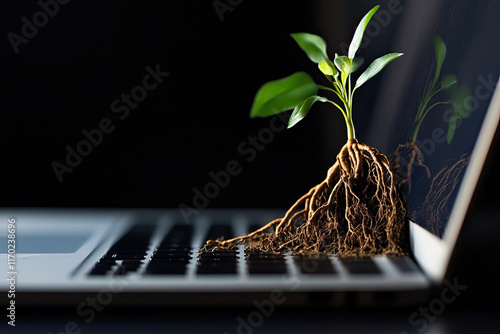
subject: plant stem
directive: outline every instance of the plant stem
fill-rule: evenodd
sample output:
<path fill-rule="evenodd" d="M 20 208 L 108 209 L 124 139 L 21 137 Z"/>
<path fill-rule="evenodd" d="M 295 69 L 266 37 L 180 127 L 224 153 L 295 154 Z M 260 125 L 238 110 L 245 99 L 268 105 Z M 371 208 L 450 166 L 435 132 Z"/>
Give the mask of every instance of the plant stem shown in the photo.
<path fill-rule="evenodd" d="M 344 117 L 346 123 L 347 133 L 347 137 L 348 141 L 351 139 L 355 139 L 355 132 L 354 125 L 352 119 L 352 98 L 354 91 L 351 86 L 351 75 L 349 74 L 345 81 L 339 81 L 335 76 L 333 83 L 333 89 L 323 86 L 319 86 L 320 89 L 326 89 L 331 91 L 336 94 L 343 104 L 344 108 L 332 101 L 328 100 L 326 101 L 331 103 L 341 111 Z"/>
<path fill-rule="evenodd" d="M 346 118 L 346 122 L 347 130 L 348 140 L 357 138 L 355 136 L 355 131 L 351 116 L 350 118 Z"/>
<path fill-rule="evenodd" d="M 347 113 L 348 117 L 346 119 L 347 130 L 348 140 L 353 139 L 355 139 L 355 132 L 354 125 L 352 119 L 352 97 L 353 93 L 351 85 L 351 75 L 349 72 L 348 78 L 348 82 L 347 109 L 348 107 Z"/>
<path fill-rule="evenodd" d="M 415 120 L 411 132 L 409 139 L 410 142 L 415 142 L 421 125 L 425 117 L 427 116 L 428 112 L 436 106 L 442 104 L 449 104 L 449 101 L 438 102 L 434 104 L 427 108 L 427 106 L 435 95 L 443 89 L 438 87 L 428 86 L 425 91 L 424 98 L 420 101 Z"/>
<path fill-rule="evenodd" d="M 419 131 L 420 126 L 422 123 L 423 119 L 420 120 L 415 122 L 414 123 L 413 127 L 411 134 L 409 138 L 409 141 L 415 143 L 416 141 L 417 136 Z"/>

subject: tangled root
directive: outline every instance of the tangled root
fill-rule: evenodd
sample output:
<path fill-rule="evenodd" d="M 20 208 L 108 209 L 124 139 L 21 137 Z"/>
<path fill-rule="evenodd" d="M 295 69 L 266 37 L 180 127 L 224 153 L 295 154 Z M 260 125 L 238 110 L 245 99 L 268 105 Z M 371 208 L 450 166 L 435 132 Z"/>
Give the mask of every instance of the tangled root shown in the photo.
<path fill-rule="evenodd" d="M 414 165 L 422 167 L 425 171 L 428 178 L 432 177 L 431 176 L 429 168 L 424 164 L 423 159 L 423 155 L 419 147 L 413 141 L 409 141 L 404 144 L 400 144 L 397 148 L 392 159 L 393 163 L 392 165 L 394 169 L 398 174 L 398 183 L 402 185 L 406 183 L 408 187 L 408 193 L 412 192 L 411 191 L 411 183 L 412 169 Z"/>
<path fill-rule="evenodd" d="M 470 161 L 471 153 L 470 152 L 464 154 L 457 159 L 450 160 L 447 165 L 436 174 L 432 181 L 431 186 L 420 211 L 420 214 L 433 233 L 439 235 L 443 232 L 442 230 L 444 221 L 447 221 L 449 214 L 447 207 L 449 200 L 459 181 L 462 173 Z"/>
<path fill-rule="evenodd" d="M 230 249 L 243 242 L 248 242 L 249 249 L 264 252 L 280 252 L 291 250 L 297 253 L 334 253 L 342 257 L 365 256 L 376 254 L 400 255 L 407 254 L 406 233 L 406 212 L 402 198 L 397 187 L 393 172 L 387 158 L 375 149 L 351 139 L 343 147 L 337 157 L 335 164 L 329 169 L 325 180 L 311 189 L 294 203 L 282 218 L 276 219 L 259 229 L 243 236 L 227 240 L 208 240 L 203 249 L 207 250 Z M 274 232 L 268 233 L 267 229 L 274 228 Z"/>

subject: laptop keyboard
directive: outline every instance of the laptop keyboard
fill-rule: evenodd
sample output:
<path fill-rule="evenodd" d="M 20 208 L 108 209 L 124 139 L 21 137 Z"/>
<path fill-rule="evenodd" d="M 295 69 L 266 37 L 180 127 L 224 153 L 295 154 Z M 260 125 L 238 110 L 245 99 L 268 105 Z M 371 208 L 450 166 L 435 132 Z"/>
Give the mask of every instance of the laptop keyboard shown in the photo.
<path fill-rule="evenodd" d="M 372 258 L 360 258 L 338 259 L 333 256 L 308 256 L 297 254 L 277 254 L 248 251 L 241 247 L 231 250 L 221 250 L 213 252 L 204 252 L 192 247 L 193 237 L 195 233 L 195 229 L 192 225 L 180 224 L 173 225 L 160 242 L 156 245 L 151 244 L 156 226 L 152 224 L 138 224 L 133 227 L 112 245 L 88 273 L 89 276 L 126 275 L 140 272 L 147 276 L 164 275 L 178 277 L 186 274 L 191 263 L 196 261 L 195 272 L 197 276 L 202 277 L 215 275 L 234 276 L 242 272 L 250 276 L 263 275 L 281 275 L 293 272 L 312 275 L 338 275 L 340 270 L 351 275 L 379 275 L 383 273 Z M 213 224 L 208 229 L 203 240 L 216 239 L 223 236 L 227 239 L 234 237 L 232 226 L 228 224 Z M 407 257 L 388 257 L 396 270 L 402 274 L 415 272 L 417 268 Z M 251 224 L 248 230 L 252 231 L 259 227 Z M 155 247 L 151 256 L 147 256 L 151 247 Z M 241 256 L 244 260 L 244 265 L 239 265 Z"/>
<path fill-rule="evenodd" d="M 114 267 L 118 266 L 115 270 L 114 274 L 121 275 L 136 271 L 142 264 L 146 256 L 150 240 L 156 225 L 145 225 L 137 225 L 133 227 L 114 244 L 102 257 L 89 274 L 92 275 L 106 275 Z M 122 262 L 118 265 L 117 261 Z"/>

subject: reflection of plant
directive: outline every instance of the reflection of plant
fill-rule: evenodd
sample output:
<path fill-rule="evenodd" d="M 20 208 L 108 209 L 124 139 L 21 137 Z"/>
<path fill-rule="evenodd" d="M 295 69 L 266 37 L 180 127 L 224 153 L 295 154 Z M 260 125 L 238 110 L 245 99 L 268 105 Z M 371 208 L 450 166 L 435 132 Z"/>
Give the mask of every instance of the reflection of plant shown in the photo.
<path fill-rule="evenodd" d="M 434 37 L 436 64 L 435 74 L 433 79 L 425 89 L 424 93 L 420 101 L 410 135 L 409 141 L 415 142 L 421 125 L 426 116 L 432 109 L 438 105 L 447 104 L 452 104 L 452 111 L 448 125 L 447 140 L 450 144 L 454 136 L 457 122 L 458 119 L 468 116 L 469 110 L 465 108 L 463 102 L 468 93 L 468 89 L 464 86 L 458 88 L 456 76 L 452 74 L 446 74 L 441 79 L 441 71 L 442 65 L 446 56 L 446 46 L 439 36 Z M 444 91 L 449 92 L 450 100 L 436 102 L 429 106 L 432 100 L 438 93 Z"/>
<path fill-rule="evenodd" d="M 470 152 L 464 154 L 457 159 L 450 160 L 448 164 L 438 173 L 435 176 L 432 180 L 431 186 L 422 206 L 420 213 L 424 218 L 431 231 L 437 235 L 442 235 L 442 223 L 448 219 L 449 214 L 447 210 L 447 206 L 450 199 L 459 182 L 460 177 L 470 160 L 471 154 Z"/>
<path fill-rule="evenodd" d="M 365 28 L 379 6 L 376 6 L 363 17 L 356 30 L 350 45 L 347 57 L 336 55 L 332 62 L 326 53 L 326 43 L 320 36 L 304 33 L 291 34 L 299 46 L 313 62 L 317 63 L 320 70 L 331 83 L 332 87 L 321 86 L 314 83 L 310 76 L 303 72 L 298 72 L 282 79 L 266 83 L 258 90 L 251 111 L 251 117 L 265 117 L 294 108 L 288 124 L 289 129 L 305 117 L 315 102 L 327 102 L 340 110 L 344 117 L 347 128 L 347 142 L 337 156 L 335 164 L 329 169 L 325 180 L 312 188 L 292 205 L 283 218 L 276 219 L 259 229 L 246 235 L 228 240 L 208 240 L 204 248 L 208 250 L 231 248 L 244 241 L 250 241 L 251 247 L 260 251 L 279 252 L 289 249 L 299 252 L 332 252 L 343 256 L 364 255 L 383 253 L 397 255 L 406 254 L 404 226 L 406 213 L 402 199 L 396 185 L 394 175 L 386 156 L 371 147 L 360 143 L 356 140 L 352 116 L 352 106 L 354 91 L 378 73 L 391 61 L 402 55 L 398 53 L 391 53 L 375 60 L 358 78 L 353 87 L 351 75 L 362 63 L 354 56 L 360 45 Z M 316 95 L 319 89 L 325 89 L 337 96 L 337 103 L 325 97 Z M 264 232 L 272 227 L 276 228 L 274 233 Z"/>
<path fill-rule="evenodd" d="M 430 179 L 430 172 L 428 167 L 424 164 L 422 153 L 416 142 L 420 127 L 425 118 L 434 107 L 441 105 L 451 104 L 452 108 L 448 123 L 447 140 L 449 145 L 454 137 L 458 119 L 469 116 L 470 110 L 463 105 L 466 98 L 469 94 L 469 89 L 465 86 L 458 86 L 456 77 L 452 74 L 441 75 L 441 69 L 446 56 L 446 46 L 440 36 L 435 36 L 434 39 L 436 66 L 434 76 L 431 82 L 425 87 L 423 95 L 420 100 L 407 143 L 398 146 L 395 154 L 394 169 L 400 173 L 401 178 L 400 183 L 408 183 L 408 191 L 411 191 L 411 171 L 414 164 L 423 168 Z M 447 92 L 449 96 L 448 100 L 441 100 L 436 102 L 437 95 L 442 92 Z M 401 159 L 406 159 L 407 164 L 403 166 Z"/>

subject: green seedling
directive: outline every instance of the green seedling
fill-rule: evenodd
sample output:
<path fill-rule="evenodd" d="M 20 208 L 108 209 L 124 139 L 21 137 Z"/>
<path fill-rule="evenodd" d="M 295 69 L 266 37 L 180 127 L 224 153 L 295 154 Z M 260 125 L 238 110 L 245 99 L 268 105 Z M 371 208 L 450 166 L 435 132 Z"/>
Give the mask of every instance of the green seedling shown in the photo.
<path fill-rule="evenodd" d="M 458 86 L 455 74 L 450 74 L 442 75 L 441 70 L 446 56 L 447 48 L 441 37 L 434 36 L 435 56 L 436 63 L 434 77 L 425 88 L 419 103 L 414 121 L 407 142 L 398 146 L 395 154 L 394 165 L 394 169 L 400 173 L 400 184 L 406 183 L 408 187 L 408 191 L 411 192 L 411 172 L 414 165 L 422 167 L 425 171 L 429 179 L 431 175 L 429 168 L 424 164 L 422 152 L 416 143 L 421 125 L 428 114 L 439 105 L 451 105 L 451 112 L 449 117 L 447 133 L 447 143 L 450 144 L 454 138 L 458 120 L 469 116 L 471 110 L 465 106 L 464 101 L 470 94 L 469 90 L 467 86 Z M 403 157 L 407 160 L 407 164 L 402 164 Z M 448 94 L 448 99 L 444 100 L 442 99 Z"/>
<path fill-rule="evenodd" d="M 250 117 L 267 117 L 288 110 L 293 109 L 287 128 L 293 127 L 307 115 L 314 102 L 325 102 L 331 104 L 342 113 L 346 123 L 348 139 L 355 139 L 355 131 L 352 114 L 353 108 L 353 99 L 355 91 L 371 78 L 380 72 L 388 63 L 402 55 L 402 53 L 390 53 L 373 61 L 368 67 L 357 79 L 353 86 L 352 81 L 352 75 L 363 64 L 363 59 L 354 57 L 361 43 L 364 30 L 379 6 L 376 6 L 363 17 L 356 30 L 348 51 L 348 55 L 340 55 L 336 53 L 333 62 L 326 53 L 326 42 L 319 36 L 307 33 L 296 33 L 291 35 L 302 50 L 306 53 L 310 60 L 318 64 L 319 70 L 323 73 L 330 83 L 331 87 L 316 84 L 310 76 L 303 72 L 298 72 L 282 79 L 266 83 L 258 90 L 250 113 Z M 333 101 L 316 93 L 321 89 L 334 93 L 337 101 Z"/>
<path fill-rule="evenodd" d="M 448 144 L 450 144 L 455 134 L 457 120 L 463 118 L 468 117 L 470 111 L 463 103 L 466 97 L 470 95 L 467 86 L 458 86 L 456 76 L 452 74 L 441 75 L 441 69 L 446 56 L 446 46 L 441 37 L 435 35 L 434 39 L 436 63 L 435 74 L 432 81 L 425 88 L 424 93 L 420 101 L 412 128 L 410 132 L 409 141 L 414 142 L 416 141 L 420 127 L 427 114 L 438 105 L 452 104 L 452 112 L 450 116 L 448 124 L 447 139 Z M 436 96 L 439 92 L 447 92 L 450 99 L 443 101 L 439 101 L 432 103 Z"/>
<path fill-rule="evenodd" d="M 376 6 L 365 15 L 357 27 L 346 56 L 335 55 L 332 61 L 328 56 L 326 42 L 319 36 L 307 33 L 296 33 L 291 35 L 300 47 L 326 77 L 331 86 L 318 85 L 307 73 L 298 72 L 284 78 L 266 83 L 258 90 L 251 108 L 250 117 L 265 117 L 293 109 L 288 126 L 293 127 L 305 117 L 316 102 L 328 103 L 341 112 L 345 120 L 347 129 L 347 142 L 340 151 L 334 164 L 328 171 L 326 179 L 312 188 L 292 205 L 282 218 L 276 219 L 259 229 L 244 236 L 227 240 L 208 240 L 204 248 L 208 250 L 231 248 L 247 240 L 250 248 L 267 252 L 281 252 L 290 249 L 296 252 L 315 253 L 335 253 L 341 256 L 354 256 L 374 254 L 405 254 L 407 249 L 404 239 L 405 211 L 402 199 L 397 190 L 393 172 L 386 157 L 375 149 L 356 141 L 353 119 L 353 98 L 357 89 L 383 69 L 389 63 L 403 54 L 391 53 L 374 60 L 353 83 L 353 72 L 359 69 L 363 61 L 355 55 L 362 41 L 363 34 L 367 25 L 379 6 Z M 317 94 L 320 89 L 332 95 L 335 100 Z M 265 232 L 274 227 L 274 233 Z"/>

